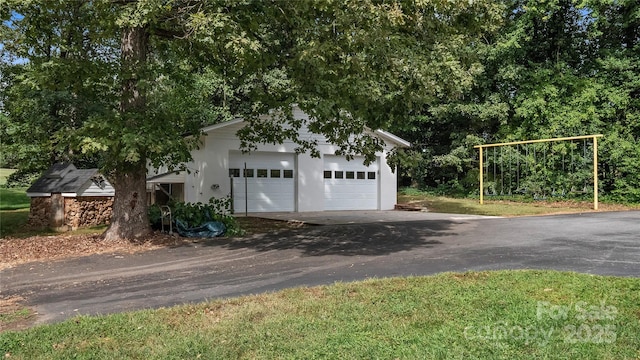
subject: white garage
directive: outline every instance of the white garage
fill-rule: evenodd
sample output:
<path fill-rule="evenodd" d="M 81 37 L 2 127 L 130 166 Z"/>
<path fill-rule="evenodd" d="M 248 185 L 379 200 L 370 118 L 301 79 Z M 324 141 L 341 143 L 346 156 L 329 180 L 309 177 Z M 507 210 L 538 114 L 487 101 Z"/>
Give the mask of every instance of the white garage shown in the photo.
<path fill-rule="evenodd" d="M 350 161 L 343 157 L 329 155 L 325 155 L 323 176 L 324 180 L 324 210 L 375 210 L 379 208 L 378 161 L 369 165 L 364 165 L 364 157 L 356 157 Z"/>
<path fill-rule="evenodd" d="M 249 212 L 272 212 L 281 211 L 290 212 L 295 211 L 295 154 L 263 152 L 251 154 L 243 154 L 237 151 L 230 151 L 229 158 L 229 176 L 231 180 L 231 194 L 233 201 L 234 212 L 245 212 L 245 208 Z"/>
<path fill-rule="evenodd" d="M 387 162 L 388 152 L 397 147 L 408 147 L 409 143 L 387 132 L 379 130 L 364 130 L 381 140 L 384 149 L 376 154 L 376 161 L 366 166 L 361 155 L 349 161 L 335 153 L 340 149 L 321 135 L 312 133 L 304 125 L 300 130 L 301 138 L 316 142 L 319 158 L 307 153 L 296 153 L 298 145 L 292 142 L 257 144 L 257 149 L 247 154 L 240 151 L 241 143 L 236 133 L 247 124 L 242 118 L 209 126 L 203 129 L 202 146 L 192 151 L 192 161 L 183 165 L 186 170 L 183 174 L 184 201 L 194 203 L 207 203 L 212 198 L 232 198 L 234 213 L 277 212 L 299 212 L 333 210 L 391 210 L 396 204 L 397 178 L 395 171 Z M 295 106 L 294 117 L 305 123 L 310 117 Z M 156 181 L 154 175 L 166 173 L 168 169 L 151 169 L 149 181 Z"/>

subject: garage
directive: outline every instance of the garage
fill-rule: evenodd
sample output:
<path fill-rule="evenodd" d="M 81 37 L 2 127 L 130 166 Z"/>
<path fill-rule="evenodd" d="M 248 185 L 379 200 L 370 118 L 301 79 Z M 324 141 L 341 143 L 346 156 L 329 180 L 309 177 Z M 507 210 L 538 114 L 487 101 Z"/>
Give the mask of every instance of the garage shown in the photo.
<path fill-rule="evenodd" d="M 282 153 L 260 152 L 248 154 L 232 151 L 229 155 L 229 176 L 231 180 L 233 204 L 234 212 L 240 213 L 245 211 L 252 212 L 290 212 L 295 211 L 295 154 L 289 153 Z"/>
<path fill-rule="evenodd" d="M 257 143 L 252 153 L 242 153 L 243 142 L 237 133 L 251 124 L 240 118 L 214 124 L 204 128 L 201 146 L 191 152 L 192 160 L 184 164 L 177 164 L 186 169 L 180 182 L 184 184 L 182 188 L 165 178 L 168 168 L 149 168 L 149 182 L 171 183 L 171 185 L 161 185 L 166 192 L 172 194 L 176 193 L 188 203 L 208 202 L 211 198 L 220 199 L 231 197 L 234 201 L 233 210 L 240 215 L 246 211 L 254 213 L 265 212 L 311 212 L 329 210 L 392 210 L 397 202 L 397 177 L 394 166 L 386 161 L 392 149 L 410 147 L 409 143 L 386 131 L 365 129 L 363 134 L 377 139 L 382 146 L 373 163 L 368 166 L 363 165 L 364 157 L 360 155 L 349 161 L 335 153 L 340 148 L 320 134 L 315 134 L 306 127 L 311 118 L 295 105 L 292 109 L 294 118 L 303 124 L 299 130 L 299 138 L 316 144 L 316 152 L 300 152 L 300 145 L 287 139 L 281 143 Z"/>
<path fill-rule="evenodd" d="M 364 157 L 356 157 L 350 161 L 347 160 L 343 157 L 328 155 L 324 155 L 324 210 L 375 210 L 379 208 L 378 201 L 379 188 L 378 184 L 379 172 L 378 160 L 368 166 L 363 165 Z"/>

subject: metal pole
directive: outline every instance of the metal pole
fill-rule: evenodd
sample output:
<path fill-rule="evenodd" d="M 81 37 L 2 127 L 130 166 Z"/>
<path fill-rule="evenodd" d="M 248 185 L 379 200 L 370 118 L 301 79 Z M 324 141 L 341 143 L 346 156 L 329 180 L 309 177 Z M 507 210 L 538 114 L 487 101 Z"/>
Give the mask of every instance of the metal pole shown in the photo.
<path fill-rule="evenodd" d="M 480 167 L 479 167 L 480 189 L 479 187 L 480 193 L 480 204 L 483 204 L 483 176 L 484 178 L 483 169 L 483 147 L 480 147 L 479 149 L 480 163 L 479 161 Z"/>
<path fill-rule="evenodd" d="M 247 171 L 247 165 L 245 161 L 244 166 L 244 173 L 245 191 L 245 216 L 248 216 L 248 190 Z"/>
<path fill-rule="evenodd" d="M 509 145 L 531 144 L 556 141 L 566 141 L 592 138 L 594 142 L 594 210 L 597 210 L 598 206 L 598 198 L 597 159 L 597 137 L 603 137 L 602 133 L 601 134 L 590 135 L 545 139 L 499 143 L 479 145 L 473 147 L 480 149 L 481 160 L 480 161 L 480 204 L 483 204 L 483 159 L 482 155 L 485 148 L 494 147 L 494 156 L 495 158 L 495 147 Z M 525 168 L 527 168 L 529 164 L 529 150 L 527 146 L 525 149 Z M 534 164 L 535 166 L 535 146 L 533 149 Z M 573 147 L 571 147 L 572 153 L 572 166 L 573 164 Z M 494 174 L 495 176 L 495 160 L 494 158 Z M 487 164 L 489 155 L 487 151 Z"/>
<path fill-rule="evenodd" d="M 517 159 L 517 177 L 516 192 L 518 192 L 520 188 L 520 157 L 521 153 L 520 149 L 520 145 L 518 143 L 517 148 L 517 155 L 516 153 Z"/>
<path fill-rule="evenodd" d="M 561 141 L 581 139 L 585 139 L 597 137 L 602 137 L 602 134 L 597 134 L 595 135 L 587 135 L 571 137 L 554 138 L 533 140 L 521 141 L 510 142 L 479 145 L 474 146 L 474 148 L 478 148 L 483 147 L 487 148 L 490 147 L 494 147 L 508 145 L 538 143 L 556 141 Z"/>
<path fill-rule="evenodd" d="M 230 192 L 231 210 L 231 214 L 234 214 L 235 210 L 234 193 L 233 178 L 234 177 L 230 176 Z"/>
<path fill-rule="evenodd" d="M 594 185 L 594 210 L 598 210 L 598 163 L 597 165 L 598 159 L 598 152 L 597 148 L 598 148 L 597 138 L 595 135 L 593 138 L 593 151 Z"/>
<path fill-rule="evenodd" d="M 500 172 L 501 178 L 501 190 L 500 195 L 504 195 L 504 168 L 503 164 L 504 156 L 504 150 L 503 152 L 504 147 L 501 147 L 500 158 L 500 168 L 501 174 Z"/>

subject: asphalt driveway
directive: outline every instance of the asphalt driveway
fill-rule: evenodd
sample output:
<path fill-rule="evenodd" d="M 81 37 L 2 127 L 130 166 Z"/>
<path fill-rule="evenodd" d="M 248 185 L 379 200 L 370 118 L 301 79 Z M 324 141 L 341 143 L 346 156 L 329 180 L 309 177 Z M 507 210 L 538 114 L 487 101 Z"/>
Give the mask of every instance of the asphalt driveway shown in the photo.
<path fill-rule="evenodd" d="M 216 239 L 176 248 L 164 249 L 137 254 L 97 255 L 58 262 L 26 264 L 0 272 L 1 295 L 22 295 L 41 315 L 40 322 L 56 322 L 78 314 L 100 314 L 204 301 L 209 299 L 278 290 L 286 287 L 328 284 L 338 281 L 351 281 L 374 277 L 425 275 L 446 271 L 509 269 L 553 269 L 605 275 L 640 276 L 640 211 L 515 218 L 486 218 L 446 216 L 400 221 L 395 220 L 326 225 L 232 240 Z"/>

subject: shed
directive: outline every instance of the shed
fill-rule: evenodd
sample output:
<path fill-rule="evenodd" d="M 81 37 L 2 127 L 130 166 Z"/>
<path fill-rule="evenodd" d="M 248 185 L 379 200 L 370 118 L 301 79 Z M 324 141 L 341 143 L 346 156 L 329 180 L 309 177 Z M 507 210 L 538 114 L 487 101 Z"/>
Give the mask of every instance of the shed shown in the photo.
<path fill-rule="evenodd" d="M 27 189 L 27 194 L 31 199 L 31 203 L 29 219 L 29 225 L 36 227 L 49 227 L 59 230 L 74 230 L 80 227 L 95 226 L 109 223 L 110 221 L 115 190 L 105 177 L 100 174 L 97 169 L 78 169 L 71 163 L 55 163 Z"/>

